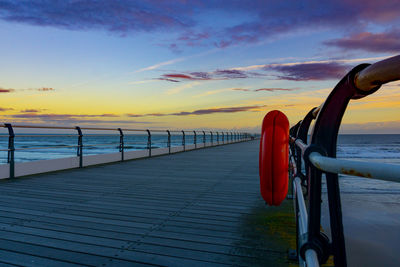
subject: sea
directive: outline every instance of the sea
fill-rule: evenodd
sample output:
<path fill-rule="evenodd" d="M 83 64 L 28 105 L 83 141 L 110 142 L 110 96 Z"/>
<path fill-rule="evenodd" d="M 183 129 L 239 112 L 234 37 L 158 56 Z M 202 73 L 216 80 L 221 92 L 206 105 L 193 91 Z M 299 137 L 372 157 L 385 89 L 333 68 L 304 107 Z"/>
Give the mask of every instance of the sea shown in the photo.
<path fill-rule="evenodd" d="M 363 160 L 396 164 L 400 164 L 400 134 L 369 134 L 355 135 L 350 134 L 346 135 L 339 135 L 338 139 L 337 154 L 338 158 L 357 160 Z M 68 157 L 76 156 L 78 140 L 77 135 L 47 134 L 24 134 L 15 136 L 15 162 L 21 162 Z M 109 135 L 91 134 L 83 136 L 83 155 L 89 155 L 114 153 L 119 151 L 120 135 Z M 133 134 L 124 136 L 124 151 L 141 150 L 147 148 L 148 138 L 147 134 Z M 168 138 L 167 134 L 152 134 L 151 141 L 151 148 L 167 148 Z M 0 134 L 0 164 L 7 162 L 8 134 Z M 171 134 L 171 146 L 181 146 L 183 139 L 181 133 Z M 193 134 L 185 134 L 185 144 L 194 144 L 194 138 Z M 197 134 L 196 141 L 198 144 L 203 142 L 203 134 Z M 211 135 L 206 133 L 205 142 L 211 142 Z M 215 134 L 212 141 L 216 142 Z"/>
<path fill-rule="evenodd" d="M 76 156 L 77 152 L 78 139 L 78 135 L 52 134 L 33 134 L 25 133 L 20 135 L 16 135 L 14 139 L 15 153 L 15 162 L 21 162 L 71 157 Z M 83 156 L 88 155 L 105 154 L 119 152 L 120 142 L 120 136 L 117 134 L 113 135 L 109 134 L 88 134 L 83 136 Z M 146 149 L 148 145 L 148 134 L 128 134 L 124 136 L 124 151 L 133 151 Z M 168 134 L 152 134 L 151 139 L 151 149 L 168 147 Z M 0 164 L 7 163 L 8 134 L 0 134 Z M 183 142 L 183 134 L 174 132 L 176 133 L 171 133 L 171 146 L 181 146 Z M 203 134 L 198 133 L 196 137 L 196 143 L 211 142 L 211 136 L 208 132 L 204 138 Z M 194 134 L 185 134 L 185 145 L 193 144 L 195 139 Z M 213 141 L 216 142 L 217 138 L 214 134 Z M 223 138 L 219 136 L 220 142 Z"/>

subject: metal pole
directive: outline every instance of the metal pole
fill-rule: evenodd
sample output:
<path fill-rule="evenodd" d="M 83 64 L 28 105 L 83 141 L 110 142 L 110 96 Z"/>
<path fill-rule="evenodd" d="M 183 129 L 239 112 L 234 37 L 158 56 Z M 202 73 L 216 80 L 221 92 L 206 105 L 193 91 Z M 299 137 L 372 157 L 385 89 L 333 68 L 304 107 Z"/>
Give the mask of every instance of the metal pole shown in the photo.
<path fill-rule="evenodd" d="M 192 131 L 194 132 L 194 140 L 195 150 L 197 147 L 197 136 L 196 131 Z"/>
<path fill-rule="evenodd" d="M 149 151 L 149 157 L 151 157 L 151 145 L 152 147 L 151 140 L 151 135 L 150 130 L 146 129 L 148 130 L 146 130 L 148 134 L 147 148 Z"/>
<path fill-rule="evenodd" d="M 121 152 L 121 161 L 124 161 L 124 137 L 123 132 L 121 128 L 118 128 L 118 130 L 120 134 L 120 139 L 119 152 Z"/>
<path fill-rule="evenodd" d="M 203 138 L 204 148 L 206 145 L 206 136 L 205 131 L 201 131 L 203 132 Z"/>
<path fill-rule="evenodd" d="M 220 133 L 216 132 L 217 136 L 217 143 L 219 146 L 219 134 Z"/>
<path fill-rule="evenodd" d="M 358 161 L 344 160 L 330 157 L 326 157 L 317 152 L 312 152 L 309 156 L 310 162 L 317 168 L 325 172 L 333 173 L 337 173 L 362 177 L 387 181 L 396 182 L 400 183 L 400 167 L 399 165 L 383 163 L 366 162 Z"/>
<path fill-rule="evenodd" d="M 299 213 L 298 216 L 298 229 L 300 233 L 300 240 L 302 246 L 307 240 L 305 237 L 307 237 L 308 221 L 308 217 L 304 199 L 303 197 L 301 184 L 301 180 L 299 177 L 295 177 L 294 181 L 293 181 L 295 189 L 296 189 L 296 195 L 295 199 L 297 199 L 297 204 Z M 307 264 L 307 266 L 319 266 L 318 256 L 316 252 L 312 249 L 307 249 L 305 252 L 305 260 Z"/>
<path fill-rule="evenodd" d="M 183 151 L 185 151 L 185 133 L 182 129 L 182 135 L 183 133 L 182 138 Z"/>
<path fill-rule="evenodd" d="M 210 131 L 211 137 L 211 146 L 213 146 L 213 135 L 212 131 Z"/>
<path fill-rule="evenodd" d="M 15 176 L 15 157 L 14 159 L 15 146 L 14 141 L 15 135 L 11 124 L 5 124 L 5 126 L 4 127 L 8 129 L 9 134 L 8 151 L 8 156 L 7 163 L 10 164 L 9 167 L 9 174 L 10 178 L 14 178 Z"/>
<path fill-rule="evenodd" d="M 224 145 L 224 132 L 220 132 L 222 133 L 222 142 Z"/>
<path fill-rule="evenodd" d="M 78 142 L 77 151 L 77 155 L 79 158 L 79 167 L 82 168 L 83 166 L 83 135 L 80 127 L 78 126 L 75 127 L 75 128 L 78 132 Z"/>
<path fill-rule="evenodd" d="M 169 130 L 166 130 L 168 135 L 167 143 L 168 151 L 169 149 L 169 154 L 171 154 L 171 135 Z"/>

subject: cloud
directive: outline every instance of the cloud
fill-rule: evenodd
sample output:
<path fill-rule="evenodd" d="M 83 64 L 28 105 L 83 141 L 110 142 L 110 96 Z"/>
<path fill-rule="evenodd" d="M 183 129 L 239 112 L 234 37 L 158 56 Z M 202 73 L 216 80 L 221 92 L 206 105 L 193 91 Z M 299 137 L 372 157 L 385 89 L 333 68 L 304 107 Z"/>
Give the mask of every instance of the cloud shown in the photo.
<path fill-rule="evenodd" d="M 242 79 L 252 77 L 259 76 L 258 74 L 250 73 L 245 73 L 244 71 L 232 69 L 224 69 L 220 70 L 216 70 L 211 72 L 198 72 L 178 73 L 174 73 L 164 74 L 157 80 L 164 80 L 172 82 L 189 81 L 189 80 L 194 81 L 218 80 Z"/>
<path fill-rule="evenodd" d="M 135 32 L 174 28 L 187 27 L 191 26 L 193 23 L 189 16 L 176 16 L 181 12 L 187 11 L 186 5 L 174 4 L 161 1 L 143 1 L 139 2 L 123 1 L 101 1 L 89 2 L 82 0 L 72 1 L 54 1 L 50 0 L 36 1 L 23 1 L 1 0 L 0 5 L 1 9 L 0 18 L 6 21 L 24 23 L 39 26 L 49 26 L 72 30 L 79 30 L 98 29 L 121 33 Z"/>
<path fill-rule="evenodd" d="M 9 89 L 1 88 L 0 86 L 0 93 L 7 93 L 23 91 L 53 91 L 56 89 L 49 87 L 33 88 L 21 89 L 7 88 Z"/>
<path fill-rule="evenodd" d="M 370 52 L 400 52 L 400 29 L 397 29 L 386 32 L 379 33 L 363 32 L 355 34 L 348 37 L 330 40 L 323 43 L 329 46 L 335 46 L 347 50 L 351 49 L 355 49 L 362 50 Z"/>
<path fill-rule="evenodd" d="M 160 68 L 160 67 L 169 65 L 174 64 L 185 60 L 188 58 L 183 57 L 175 59 L 174 59 L 163 62 L 158 63 L 144 68 L 140 69 L 134 72 L 137 73 L 152 70 L 154 70 Z"/>
<path fill-rule="evenodd" d="M 251 91 L 253 90 L 242 88 L 233 88 L 230 90 L 237 91 L 243 91 L 246 92 Z"/>
<path fill-rule="evenodd" d="M 316 80 L 321 80 L 338 79 L 345 75 L 349 68 L 347 65 L 340 64 L 335 62 L 331 62 L 329 63 L 312 63 L 292 65 L 274 65 L 266 66 L 264 70 L 272 70 L 278 72 L 277 77 L 283 80 L 303 81 Z"/>
<path fill-rule="evenodd" d="M 35 90 L 40 91 L 54 91 L 55 89 L 54 88 L 46 87 L 41 87 L 43 88 L 38 88 Z"/>
<path fill-rule="evenodd" d="M 4 111 L 13 110 L 13 108 L 4 108 L 0 107 L 0 112 Z"/>
<path fill-rule="evenodd" d="M 293 62 L 281 63 L 274 63 L 264 64 L 254 65 L 239 67 L 234 67 L 230 69 L 232 70 L 236 70 L 247 71 L 265 69 L 270 67 L 291 66 L 306 64 L 322 63 L 323 64 L 328 63 L 349 64 L 362 63 L 382 60 L 387 58 L 387 56 L 382 56 L 380 57 L 356 58 L 352 59 L 337 59 L 319 60 L 297 61 Z"/>
<path fill-rule="evenodd" d="M 173 88 L 166 91 L 166 94 L 169 95 L 176 94 L 182 92 L 182 91 L 196 86 L 200 84 L 199 83 L 198 81 L 194 81 L 194 82 L 189 83 L 178 86 Z"/>
<path fill-rule="evenodd" d="M 15 89 L 6 89 L 0 88 L 0 93 L 10 93 L 15 91 Z"/>
<path fill-rule="evenodd" d="M 255 111 L 259 111 L 263 109 L 267 105 L 252 105 L 250 106 L 228 107 L 216 108 L 202 109 L 191 111 L 183 111 L 172 113 L 161 113 L 139 114 L 125 114 L 129 117 L 138 117 L 159 116 L 179 116 L 200 115 L 205 115 L 219 113 L 235 113 L 240 112 Z"/>
<path fill-rule="evenodd" d="M 344 0 L 335 1 L 337 0 L 319 2 L 311 1 L 303 1 L 299 2 L 294 0 L 284 2 L 278 0 L 265 2 L 265 1 L 241 2 L 232 3 L 227 9 L 232 12 L 237 12 L 240 8 L 242 13 L 252 15 L 256 19 L 246 21 L 234 26 L 224 29 L 223 38 L 216 44 L 220 47 L 224 47 L 235 44 L 244 43 L 255 43 L 267 38 L 297 31 L 301 29 L 314 30 L 336 29 L 338 30 L 347 31 L 350 25 L 353 29 L 364 28 L 367 24 L 384 25 L 399 22 L 400 12 L 400 3 L 395 0 L 380 1 L 378 6 L 376 1 L 370 0 L 365 1 L 357 0 L 352 0 L 348 1 Z"/>
<path fill-rule="evenodd" d="M 233 69 L 229 69 L 225 70 L 217 70 L 213 73 L 217 76 L 220 76 L 224 78 L 222 79 L 237 79 L 248 78 L 249 76 L 242 71 Z"/>
<path fill-rule="evenodd" d="M 77 118 L 82 118 L 103 117 L 120 117 L 119 115 L 113 114 L 50 114 L 52 113 L 48 114 L 37 113 L 41 110 L 31 109 L 27 109 L 20 112 L 23 112 L 23 114 L 17 114 L 9 115 L 10 117 L 17 118 L 31 118 L 52 119 L 58 119 Z"/>
<path fill-rule="evenodd" d="M 108 118 L 121 117 L 120 115 L 112 114 L 50 114 L 52 113 L 46 114 L 35 113 L 33 109 L 30 109 L 23 111 L 25 113 L 6 115 L 3 117 L 15 119 L 20 119 L 24 122 L 27 121 L 35 123 L 61 123 L 65 124 L 92 123 L 97 123 L 99 124 L 104 123 L 113 124 L 138 123 L 143 123 L 145 124 L 153 122 L 126 120 L 106 120 L 101 118 Z"/>
<path fill-rule="evenodd" d="M 201 94 L 193 96 L 196 97 L 194 98 L 212 95 L 226 92 L 230 91 L 234 91 L 253 92 L 260 92 L 265 91 L 269 92 L 284 91 L 292 91 L 301 89 L 299 88 L 261 88 L 257 89 L 239 88 L 222 88 L 224 89 L 219 89 L 215 90 L 207 91 Z"/>
<path fill-rule="evenodd" d="M 148 80 L 134 81 L 127 83 L 131 85 L 142 84 L 153 82 L 155 82 L 154 78 L 153 80 Z"/>
<path fill-rule="evenodd" d="M 192 80 L 196 79 L 197 78 L 188 75 L 182 74 L 165 74 L 162 76 L 168 79 L 172 78 L 175 79 Z"/>
<path fill-rule="evenodd" d="M 176 36 L 172 36 L 168 46 L 177 52 L 179 45 L 190 46 L 208 45 L 222 48 L 245 43 L 255 43 L 272 37 L 305 29 L 320 30 L 332 29 L 346 32 L 350 26 L 354 29 L 365 28 L 370 25 L 377 25 L 398 24 L 400 15 L 400 3 L 396 0 L 390 0 L 380 1 L 378 5 L 375 0 L 339 0 L 317 1 L 301 1 L 291 0 L 283 2 L 279 0 L 263 1 L 162 1 L 157 0 L 139 1 L 87 1 L 83 0 L 67 1 L 55 1 L 51 0 L 31 1 L 0 0 L 0 19 L 5 21 L 21 23 L 38 26 L 47 26 L 71 30 L 78 30 L 82 31 L 93 30 L 107 31 L 121 36 L 134 35 L 141 32 L 155 33 L 168 32 L 177 32 Z M 235 22 L 231 19 L 236 17 L 241 17 Z M 222 23 L 228 19 L 231 23 Z"/>
<path fill-rule="evenodd" d="M 208 31 L 204 30 L 200 32 L 189 31 L 185 32 L 182 34 L 180 36 L 177 40 L 179 43 L 179 41 L 187 46 L 191 47 L 196 46 L 200 46 L 205 45 L 205 41 L 211 38 L 211 33 Z M 176 47 L 172 47 L 176 49 L 178 45 L 176 44 L 172 44 Z"/>
<path fill-rule="evenodd" d="M 199 97 L 207 96 L 221 93 L 234 90 L 234 89 L 238 89 L 236 88 L 222 88 L 224 89 L 220 89 L 208 91 L 204 92 L 204 93 L 193 96 L 194 97 L 196 98 Z"/>
<path fill-rule="evenodd" d="M 24 109 L 26 110 L 22 110 L 19 112 L 26 113 L 36 113 L 41 111 L 42 110 L 34 109 Z"/>
<path fill-rule="evenodd" d="M 155 79 L 160 80 L 165 80 L 170 82 L 195 81 L 218 80 L 224 80 L 267 77 L 274 79 L 290 80 L 295 81 L 320 80 L 339 79 L 348 72 L 354 64 L 381 60 L 388 57 L 382 57 L 357 58 L 351 59 L 339 59 L 317 60 L 304 61 L 281 63 L 273 63 L 230 68 L 221 70 L 192 72 L 188 71 L 180 73 L 170 73 L 162 75 L 162 77 Z M 235 90 L 245 91 L 242 87 Z M 263 90 L 266 91 L 273 91 L 271 90 Z M 269 73 L 275 73 L 273 75 Z"/>
<path fill-rule="evenodd" d="M 266 91 L 270 92 L 281 91 L 293 91 L 298 89 L 300 88 L 262 88 L 253 90 L 255 92 Z"/>
<path fill-rule="evenodd" d="M 184 112 L 172 113 L 171 115 L 183 116 L 188 115 L 203 115 L 217 113 L 233 113 L 251 111 L 258 111 L 262 109 L 266 105 L 260 106 L 256 105 L 258 106 L 252 106 L 232 107 L 215 108 L 207 109 L 201 109 L 190 112 Z"/>

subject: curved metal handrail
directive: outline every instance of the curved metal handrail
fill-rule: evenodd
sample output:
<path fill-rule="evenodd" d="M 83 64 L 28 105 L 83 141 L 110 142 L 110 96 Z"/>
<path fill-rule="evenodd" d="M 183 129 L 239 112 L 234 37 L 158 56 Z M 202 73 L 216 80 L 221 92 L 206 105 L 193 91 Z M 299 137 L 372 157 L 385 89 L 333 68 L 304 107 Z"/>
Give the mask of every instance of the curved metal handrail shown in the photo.
<path fill-rule="evenodd" d="M 334 255 L 334 263 L 338 266 L 346 266 L 347 262 L 341 209 L 340 192 L 338 182 L 338 173 L 390 181 L 400 182 L 400 167 L 382 163 L 367 163 L 336 159 L 337 137 L 342 118 L 350 100 L 362 98 L 377 91 L 383 84 L 400 79 L 400 55 L 372 64 L 361 64 L 349 72 L 336 86 L 322 105 L 311 110 L 304 119 L 290 129 L 290 138 L 289 142 L 291 155 L 295 159 L 290 162 L 294 167 L 295 182 L 296 192 L 300 190 L 299 184 L 308 189 L 308 212 L 307 239 L 299 243 L 297 251 L 303 251 L 306 246 L 318 254 L 319 263 L 324 263 L 330 255 Z M 326 176 L 328 195 L 329 213 L 331 233 L 331 241 L 320 231 L 321 215 L 321 179 L 322 171 Z M 307 143 L 307 134 L 313 118 L 315 120 L 310 141 Z M 296 210 L 297 223 L 304 227 L 304 218 L 300 219 Z M 302 162 L 304 160 L 306 173 L 302 172 Z"/>

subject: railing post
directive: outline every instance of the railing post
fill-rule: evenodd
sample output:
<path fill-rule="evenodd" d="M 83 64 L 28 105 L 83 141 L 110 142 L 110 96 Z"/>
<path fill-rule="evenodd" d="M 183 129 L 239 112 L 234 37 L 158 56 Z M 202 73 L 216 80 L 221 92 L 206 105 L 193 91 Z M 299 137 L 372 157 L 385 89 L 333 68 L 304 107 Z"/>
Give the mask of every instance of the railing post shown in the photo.
<path fill-rule="evenodd" d="M 185 151 L 185 133 L 183 129 L 182 132 L 183 136 L 182 134 L 182 139 L 183 151 Z"/>
<path fill-rule="evenodd" d="M 227 143 L 229 143 L 229 133 L 227 132 L 226 131 Z"/>
<path fill-rule="evenodd" d="M 213 135 L 212 131 L 210 131 L 211 139 L 211 146 L 213 146 Z"/>
<path fill-rule="evenodd" d="M 151 135 L 150 130 L 146 129 L 148 130 L 146 130 L 148 134 L 147 148 L 149 151 L 149 157 L 151 157 L 151 151 L 152 147 L 151 149 L 152 144 L 150 143 L 152 143 L 151 139 Z"/>
<path fill-rule="evenodd" d="M 196 131 L 192 131 L 194 132 L 194 140 L 195 150 L 197 147 L 197 136 Z"/>
<path fill-rule="evenodd" d="M 77 130 L 78 134 L 78 142 L 77 151 L 77 155 L 79 158 L 79 167 L 82 168 L 83 166 L 83 135 L 80 127 L 78 126 L 76 126 L 75 129 Z"/>
<path fill-rule="evenodd" d="M 169 154 L 171 154 L 171 135 L 169 130 L 166 130 L 168 135 L 167 143 L 168 151 L 169 149 Z"/>
<path fill-rule="evenodd" d="M 121 161 L 124 161 L 124 137 L 123 132 L 121 128 L 118 128 L 118 130 L 120 134 L 120 139 L 119 152 L 121 152 Z"/>
<path fill-rule="evenodd" d="M 230 135 L 231 133 L 230 137 L 232 143 L 233 140 L 233 133 L 231 131 Z"/>
<path fill-rule="evenodd" d="M 225 139 L 224 141 L 225 138 L 224 137 L 224 132 L 220 132 L 222 133 L 222 143 L 224 144 Z"/>
<path fill-rule="evenodd" d="M 217 138 L 217 145 L 219 145 L 219 134 L 220 133 L 216 132 Z"/>
<path fill-rule="evenodd" d="M 206 136 L 205 131 L 201 131 L 203 132 L 203 142 L 205 148 L 206 145 Z"/>
<path fill-rule="evenodd" d="M 14 141 L 15 135 L 13 130 L 12 125 L 7 123 L 8 124 L 4 124 L 4 127 L 8 129 L 9 136 L 8 149 L 8 157 L 7 162 L 9 165 L 9 174 L 10 178 L 14 178 L 15 176 L 15 157 L 14 159 L 15 146 Z"/>
<path fill-rule="evenodd" d="M 364 97 L 374 92 L 379 89 L 380 85 L 367 92 L 359 90 L 354 83 L 355 79 L 360 72 L 369 66 L 368 64 L 361 64 L 352 69 L 335 87 L 325 101 L 319 112 L 313 127 L 311 138 L 310 145 L 315 147 L 326 153 L 327 157 L 336 158 L 337 140 L 339 130 L 344 113 L 350 100 Z M 332 252 L 335 266 L 346 266 L 347 262 L 342 218 L 342 214 L 339 185 L 338 178 L 338 174 L 326 172 L 326 183 L 328 199 L 330 224 L 332 243 Z M 310 243 L 319 238 L 320 233 L 321 209 L 321 172 L 311 164 L 309 164 L 310 171 L 308 177 L 310 191 L 309 203 L 313 203 L 309 209 L 310 218 L 308 227 L 309 231 L 308 240 Z"/>

